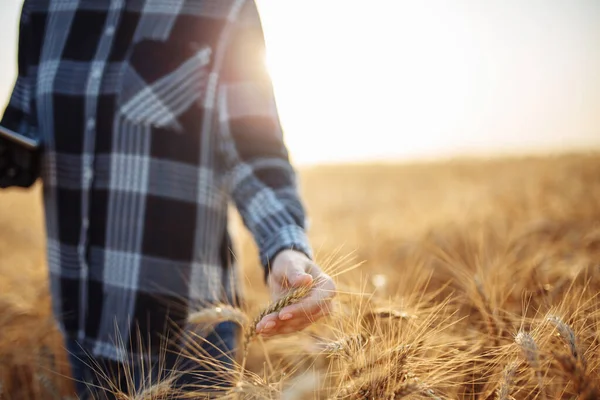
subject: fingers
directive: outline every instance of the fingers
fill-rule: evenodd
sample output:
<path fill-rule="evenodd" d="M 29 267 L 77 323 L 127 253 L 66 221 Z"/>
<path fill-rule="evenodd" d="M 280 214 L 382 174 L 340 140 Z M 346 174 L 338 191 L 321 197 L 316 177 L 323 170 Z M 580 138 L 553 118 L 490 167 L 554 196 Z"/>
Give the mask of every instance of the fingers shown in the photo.
<path fill-rule="evenodd" d="M 315 322 L 320 318 L 330 314 L 330 301 L 326 301 L 321 307 L 313 309 L 309 312 L 298 313 L 295 317 L 289 318 L 286 320 L 281 320 L 278 313 L 271 313 L 262 318 L 256 326 L 255 329 L 257 333 L 272 333 L 276 334 L 283 329 L 288 333 L 298 331 Z"/>
<path fill-rule="evenodd" d="M 313 315 L 323 310 L 328 311 L 330 301 L 335 295 L 335 286 L 330 277 L 323 273 L 317 278 L 318 282 L 307 298 L 295 304 L 286 307 L 279 312 L 279 320 L 288 320 L 303 315 Z"/>
<path fill-rule="evenodd" d="M 276 314 L 271 314 L 268 319 L 268 323 L 260 324 L 258 332 L 264 337 L 268 337 L 281 334 L 286 334 L 298 332 L 315 323 L 317 320 L 330 314 L 331 312 L 330 305 L 331 307 L 330 301 L 327 301 L 323 306 L 308 313 L 299 313 L 291 319 L 283 320 L 279 319 Z"/>
<path fill-rule="evenodd" d="M 305 323 L 307 324 L 289 326 L 285 325 L 278 329 L 274 329 L 267 331 L 262 332 L 261 335 L 264 338 L 268 338 L 276 336 L 295 333 L 300 332 L 312 324 L 310 323 Z"/>
<path fill-rule="evenodd" d="M 313 277 L 305 272 L 299 272 L 299 269 L 295 274 L 291 274 L 291 276 L 288 276 L 288 280 L 291 287 L 298 287 L 311 285 L 313 281 Z"/>
<path fill-rule="evenodd" d="M 269 277 L 269 284 L 273 298 L 279 298 L 292 287 L 313 286 L 307 297 L 294 304 L 284 308 L 278 312 L 264 317 L 256 326 L 257 332 L 266 337 L 276 335 L 296 332 L 304 329 L 318 319 L 331 313 L 331 301 L 335 294 L 335 285 L 331 277 L 326 274 L 313 262 L 302 254 L 291 250 L 287 250 L 282 252 L 275 258 L 271 275 Z"/>
<path fill-rule="evenodd" d="M 261 332 L 261 336 L 264 338 L 268 338 L 274 336 L 279 335 L 296 333 L 301 331 L 305 329 L 311 325 L 319 319 L 325 316 L 327 314 L 325 312 L 321 312 L 310 316 L 306 316 L 302 318 L 295 318 L 294 320 L 286 321 L 278 321 L 274 327 L 270 329 L 266 329 Z"/>
<path fill-rule="evenodd" d="M 255 328 L 258 333 L 262 332 L 264 330 L 269 330 L 273 329 L 276 325 L 279 319 L 278 317 L 278 313 L 271 313 L 262 318 L 256 326 Z"/>

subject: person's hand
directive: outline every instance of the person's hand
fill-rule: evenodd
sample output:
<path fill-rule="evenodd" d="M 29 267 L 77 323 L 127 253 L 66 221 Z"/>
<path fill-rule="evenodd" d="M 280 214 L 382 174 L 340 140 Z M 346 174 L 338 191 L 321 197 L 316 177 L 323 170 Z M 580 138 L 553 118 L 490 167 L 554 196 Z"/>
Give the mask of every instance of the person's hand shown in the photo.
<path fill-rule="evenodd" d="M 313 323 L 318 319 L 330 313 L 331 300 L 335 295 L 335 285 L 332 279 L 325 273 L 303 253 L 292 250 L 284 250 L 277 255 L 273 262 L 269 278 L 269 286 L 273 299 L 277 300 L 292 288 L 314 284 L 316 285 L 305 298 L 295 304 L 287 306 L 277 313 L 273 313 L 263 317 L 256 327 L 257 332 L 266 337 L 281 334 L 287 334 L 301 331 Z"/>

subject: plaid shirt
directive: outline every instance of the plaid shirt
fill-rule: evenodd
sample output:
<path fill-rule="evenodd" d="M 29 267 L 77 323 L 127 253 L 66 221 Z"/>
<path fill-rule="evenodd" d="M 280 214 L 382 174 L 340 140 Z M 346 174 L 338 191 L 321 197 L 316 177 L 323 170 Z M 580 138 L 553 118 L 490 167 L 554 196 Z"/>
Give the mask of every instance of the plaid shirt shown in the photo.
<path fill-rule="evenodd" d="M 290 164 L 276 110 L 272 87 L 264 63 L 264 37 L 255 1 L 233 0 L 25 0 L 21 16 L 18 63 L 19 73 L 11 100 L 1 123 L 11 128 L 35 127 L 42 139 L 41 174 L 47 231 L 47 253 L 54 312 L 65 335 L 78 340 L 93 355 L 122 361 L 139 347 L 119 345 L 118 341 L 139 340 L 145 351 L 154 346 L 170 320 L 182 327 L 189 308 L 215 301 L 231 300 L 237 293 L 236 273 L 227 226 L 228 203 L 232 199 L 257 243 L 264 267 L 281 249 L 294 248 L 312 256 L 304 230 L 305 212 L 297 192 L 295 172 Z"/>

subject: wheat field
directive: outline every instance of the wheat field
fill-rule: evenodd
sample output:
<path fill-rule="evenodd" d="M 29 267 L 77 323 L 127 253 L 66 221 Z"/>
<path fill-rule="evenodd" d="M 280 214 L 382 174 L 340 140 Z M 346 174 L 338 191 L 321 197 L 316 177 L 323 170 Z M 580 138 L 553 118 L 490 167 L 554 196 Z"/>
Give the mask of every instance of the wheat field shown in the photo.
<path fill-rule="evenodd" d="M 338 289 L 332 315 L 298 334 L 267 339 L 253 338 L 240 350 L 234 371 L 223 371 L 223 380 L 231 381 L 232 388 L 217 397 L 225 399 L 370 399 L 430 398 L 435 399 L 600 399 L 600 238 L 600 153 L 591 153 L 489 160 L 466 160 L 404 165 L 335 166 L 301 170 L 301 188 L 310 218 L 310 234 L 318 263 L 334 276 Z M 44 239 L 40 188 L 0 192 L 0 399 L 70 399 L 72 388 L 60 339 L 50 317 L 44 256 Z M 217 320 L 231 319 L 245 326 L 270 304 L 251 238 L 236 219 L 236 246 L 243 269 L 244 302 L 238 308 L 225 305 L 197 318 L 208 327 Z M 178 397 L 165 381 L 134 395 L 117 394 L 120 399 L 169 399 Z M 200 388 L 194 398 L 205 398 Z"/>

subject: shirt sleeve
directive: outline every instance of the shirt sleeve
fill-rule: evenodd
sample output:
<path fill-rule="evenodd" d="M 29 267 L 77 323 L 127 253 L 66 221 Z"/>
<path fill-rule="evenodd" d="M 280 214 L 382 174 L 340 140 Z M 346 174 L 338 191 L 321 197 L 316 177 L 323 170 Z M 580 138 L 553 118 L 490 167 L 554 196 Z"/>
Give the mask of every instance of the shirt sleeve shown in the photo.
<path fill-rule="evenodd" d="M 313 254 L 305 230 L 306 224 L 305 209 L 300 198 L 295 171 L 290 162 L 276 106 L 273 87 L 265 63 L 265 39 L 255 1 L 247 1 L 228 40 L 217 96 L 221 152 L 228 173 L 230 194 L 246 226 L 252 234 L 259 249 L 261 263 L 268 275 L 270 262 L 281 250 L 292 249 L 302 252 L 312 259 Z"/>
<path fill-rule="evenodd" d="M 0 125 L 12 130 L 20 132 L 31 132 L 33 125 L 34 127 L 32 108 L 32 86 L 31 77 L 28 73 L 29 67 L 29 57 L 28 55 L 31 51 L 31 43 L 32 39 L 31 34 L 29 13 L 26 1 L 23 6 L 19 25 L 18 50 L 17 62 L 18 64 L 17 76 L 9 102 L 3 114 Z"/>

